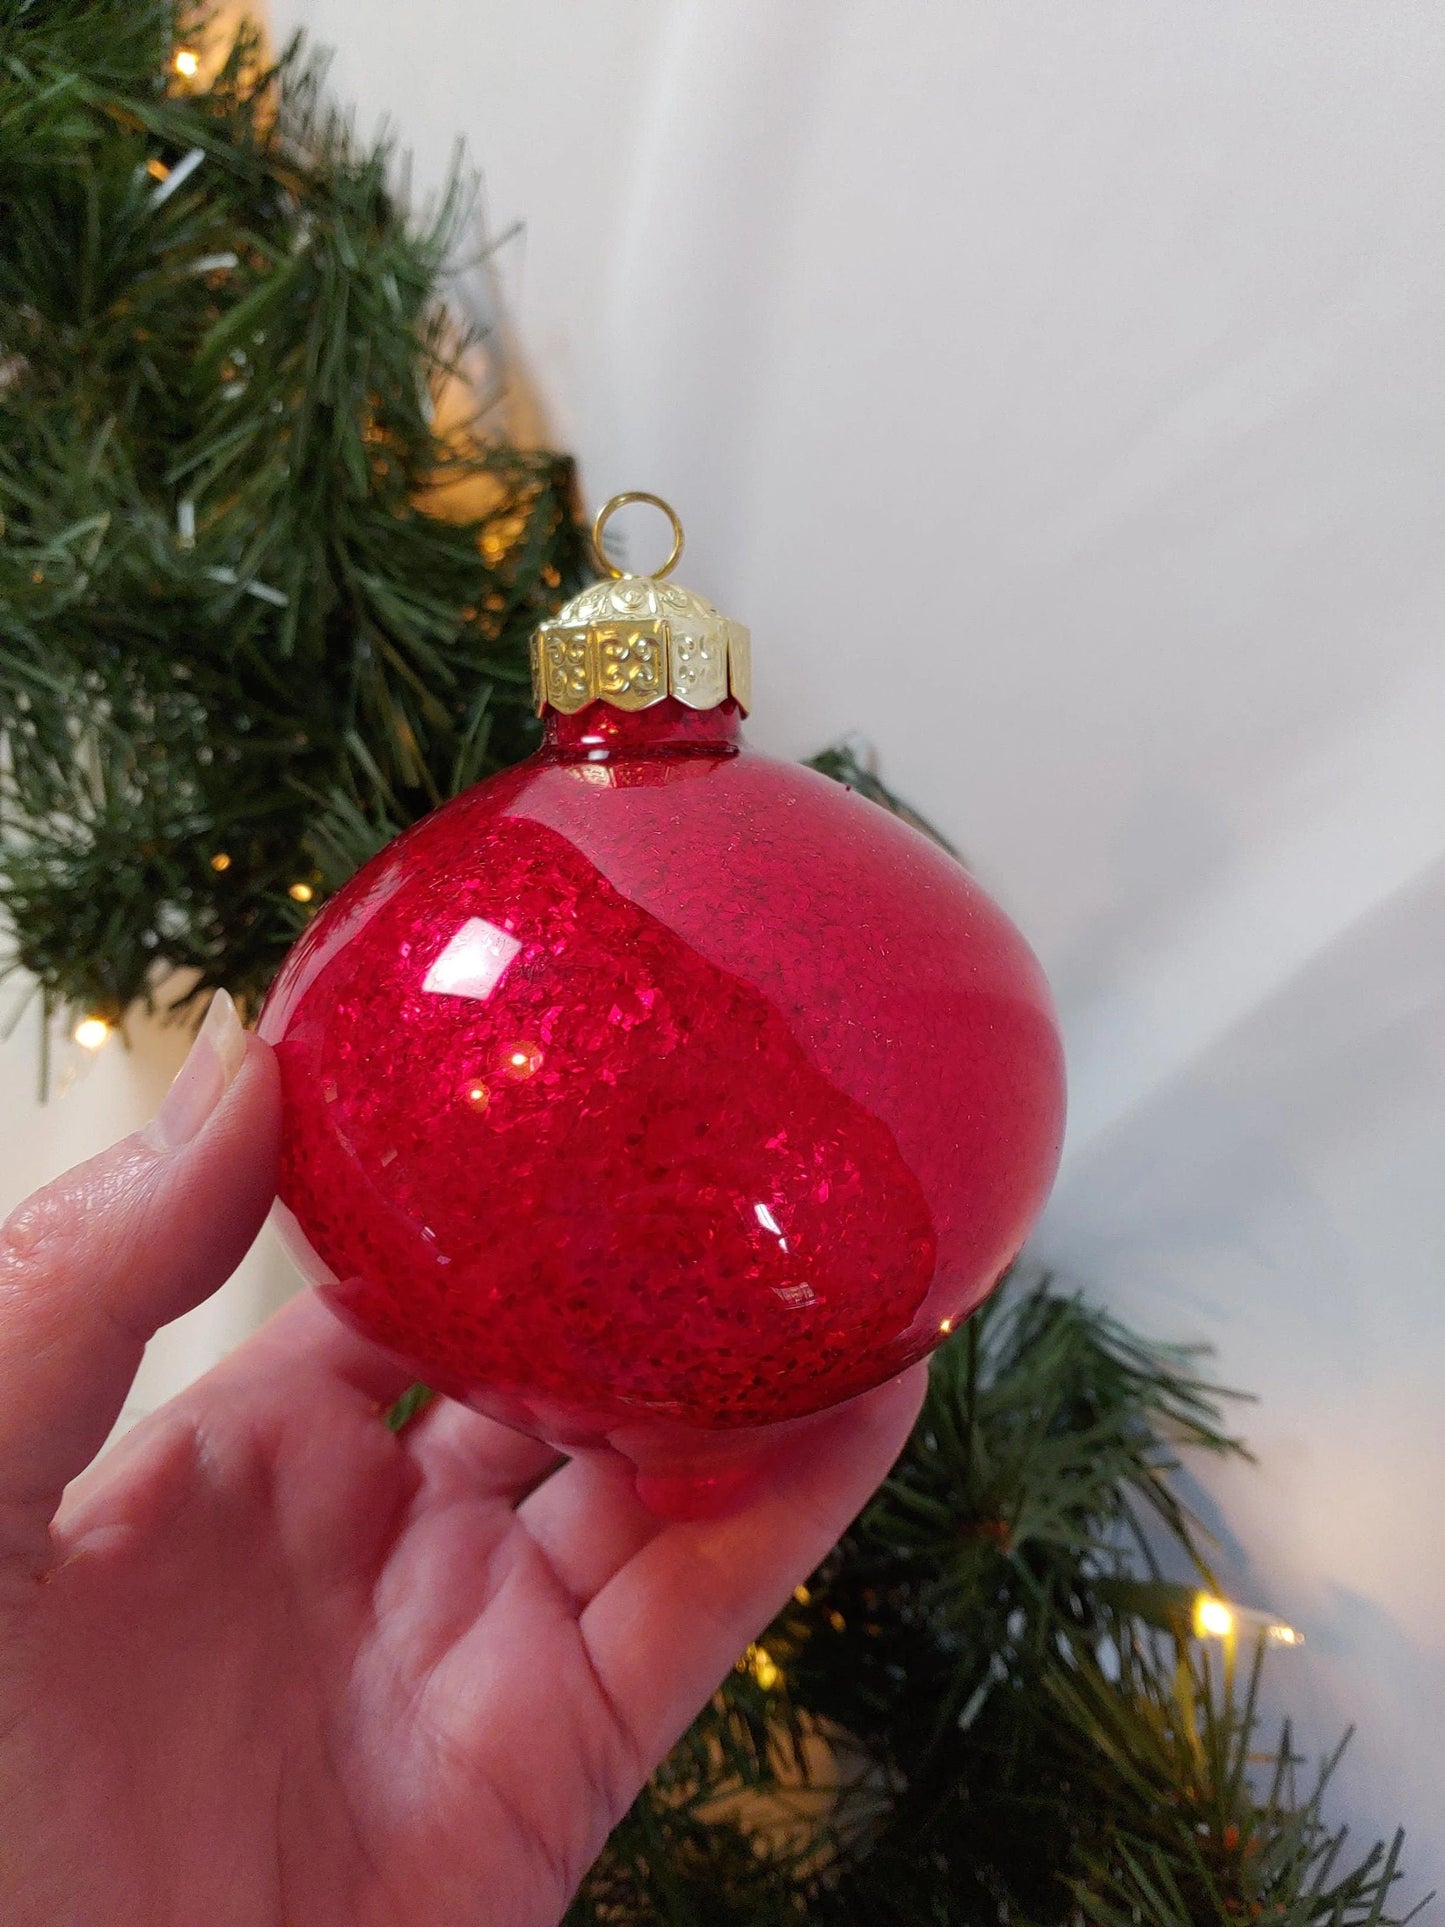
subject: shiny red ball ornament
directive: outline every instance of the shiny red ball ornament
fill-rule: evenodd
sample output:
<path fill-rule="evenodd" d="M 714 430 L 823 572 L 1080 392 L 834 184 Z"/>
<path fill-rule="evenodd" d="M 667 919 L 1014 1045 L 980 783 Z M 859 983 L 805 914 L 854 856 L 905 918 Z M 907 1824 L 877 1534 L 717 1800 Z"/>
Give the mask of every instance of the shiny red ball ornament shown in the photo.
<path fill-rule="evenodd" d="M 984 1299 L 1017 1253 L 1053 1179 L 1064 1116 L 1060 1041 L 1043 973 L 1013 926 L 955 861 L 893 815 L 808 769 L 750 752 L 741 739 L 747 633 L 661 578 L 621 576 L 577 597 L 533 648 L 546 740 L 537 755 L 441 807 L 372 860 L 314 918 L 278 976 L 259 1026 L 278 1051 L 285 1098 L 280 1217 L 291 1249 L 335 1311 L 438 1389 L 568 1451 L 606 1443 L 635 1462 L 640 1493 L 660 1512 L 699 1511 L 725 1493 L 781 1424 L 795 1423 L 879 1384 L 928 1352 Z"/>

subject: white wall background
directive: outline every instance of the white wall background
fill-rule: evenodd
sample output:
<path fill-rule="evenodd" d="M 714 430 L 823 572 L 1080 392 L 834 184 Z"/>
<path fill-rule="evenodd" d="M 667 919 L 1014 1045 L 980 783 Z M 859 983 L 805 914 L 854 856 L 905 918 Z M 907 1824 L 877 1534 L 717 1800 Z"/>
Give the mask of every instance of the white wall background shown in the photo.
<path fill-rule="evenodd" d="M 491 224 L 528 223 L 502 260 L 512 310 L 556 439 L 580 453 L 589 498 L 637 485 L 669 495 L 690 525 L 685 578 L 753 626 L 759 668 L 754 740 L 794 754 L 861 727 L 891 779 L 952 834 L 1032 937 L 1056 985 L 1070 1043 L 1074 1110 L 1065 1172 L 1038 1246 L 1160 1335 L 1212 1340 L 1225 1377 L 1262 1395 L 1246 1422 L 1263 1464 L 1214 1481 L 1237 1590 L 1301 1624 L 1311 1643 L 1275 1671 L 1312 1747 L 1360 1724 L 1338 1805 L 1362 1829 L 1408 1823 L 1419 1884 L 1445 1877 L 1445 1410 L 1445 546 L 1445 14 L 1433 0 L 1091 0 L 1090 6 L 938 0 L 274 0 L 276 29 L 302 25 L 337 48 L 334 83 L 366 128 L 387 112 L 431 184 L 461 134 L 484 171 Z M 174 1040 L 147 1034 L 129 1059 L 112 1048 L 60 1105 L 31 1110 L 23 1040 L 5 1052 L 4 1190 L 14 1193 L 138 1118 L 172 1067 Z M 140 1405 L 230 1340 L 282 1286 L 265 1253 L 221 1298 L 157 1345 Z"/>

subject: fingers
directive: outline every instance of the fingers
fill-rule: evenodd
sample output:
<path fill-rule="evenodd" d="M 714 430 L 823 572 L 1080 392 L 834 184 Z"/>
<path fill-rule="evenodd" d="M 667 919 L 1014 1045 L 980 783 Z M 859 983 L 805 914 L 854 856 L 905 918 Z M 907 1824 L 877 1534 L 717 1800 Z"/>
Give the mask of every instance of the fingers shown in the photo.
<path fill-rule="evenodd" d="M 161 1110 L 149 1126 L 61 1178 L 20 1206 L 0 1232 L 0 1529 L 51 1518 L 64 1486 L 97 1453 L 121 1408 L 146 1343 L 156 1330 L 216 1291 L 247 1250 L 266 1214 L 275 1188 L 279 1116 L 277 1072 L 270 1048 L 242 1031 L 230 998 L 220 992 Z"/>
<path fill-rule="evenodd" d="M 228 1395 L 243 1401 L 254 1416 L 288 1413 L 315 1423 L 319 1408 L 335 1400 L 380 1419 L 415 1379 L 417 1373 L 333 1315 L 317 1292 L 304 1289 L 193 1386 L 192 1392 L 209 1400 Z"/>
<path fill-rule="evenodd" d="M 518 1517 L 569 1594 L 579 1603 L 589 1601 L 664 1528 L 636 1496 L 636 1468 L 617 1454 L 586 1453 L 570 1461 L 529 1495 L 518 1508 Z"/>
<path fill-rule="evenodd" d="M 558 1465 L 562 1456 L 558 1449 L 449 1399 L 437 1399 L 402 1435 L 422 1468 L 429 1496 L 440 1505 L 473 1499 L 503 1499 L 511 1506 Z"/>
<path fill-rule="evenodd" d="M 580 1630 L 609 1702 L 626 1717 L 640 1757 L 655 1761 L 665 1754 L 746 1646 L 835 1543 L 894 1463 L 916 1418 L 927 1377 L 921 1366 L 832 1414 L 780 1452 L 748 1504 L 726 1517 L 674 1523 L 659 1531 L 604 1585 L 579 1617 Z"/>

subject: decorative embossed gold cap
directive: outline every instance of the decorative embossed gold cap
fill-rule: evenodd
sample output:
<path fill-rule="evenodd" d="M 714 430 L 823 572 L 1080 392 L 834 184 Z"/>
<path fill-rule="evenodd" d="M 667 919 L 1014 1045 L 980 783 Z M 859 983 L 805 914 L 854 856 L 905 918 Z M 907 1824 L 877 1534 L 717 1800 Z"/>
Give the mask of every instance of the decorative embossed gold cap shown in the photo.
<path fill-rule="evenodd" d="M 599 511 L 592 528 L 592 546 L 606 579 L 584 590 L 535 631 L 530 642 L 534 696 L 538 714 L 549 708 L 571 714 L 598 700 L 627 711 L 641 710 L 670 696 L 696 710 L 715 708 L 732 696 L 746 714 L 750 704 L 748 629 L 724 616 L 701 596 L 665 580 L 682 553 L 684 538 L 680 521 L 670 506 L 654 495 L 636 491 L 613 496 Z M 662 566 L 649 576 L 626 573 L 612 563 L 601 544 L 605 524 L 620 507 L 633 502 L 651 503 L 667 516 L 674 532 L 672 549 Z"/>

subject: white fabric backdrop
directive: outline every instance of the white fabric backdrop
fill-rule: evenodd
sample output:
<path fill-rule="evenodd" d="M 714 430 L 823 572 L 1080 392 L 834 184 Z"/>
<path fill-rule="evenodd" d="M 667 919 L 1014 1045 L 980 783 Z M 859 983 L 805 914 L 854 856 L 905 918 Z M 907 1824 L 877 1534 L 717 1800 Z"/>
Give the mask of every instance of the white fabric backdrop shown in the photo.
<path fill-rule="evenodd" d="M 1035 941 L 1056 986 L 1069 1040 L 1074 1103 L 1065 1171 L 1037 1247 L 1158 1334 L 1214 1341 L 1225 1377 L 1262 1395 L 1245 1420 L 1263 1465 L 1213 1480 L 1237 1590 L 1292 1617 L 1311 1643 L 1274 1670 L 1313 1747 L 1360 1722 L 1339 1805 L 1361 1828 L 1407 1822 L 1421 1882 L 1445 1876 L 1438 1789 L 1445 1781 L 1445 1425 L 1438 1385 L 1445 1362 L 1445 649 L 1445 470 L 1445 15 L 1431 0 L 1045 4 L 857 0 L 275 0 L 276 28 L 302 24 L 338 49 L 334 81 L 367 126 L 387 111 L 430 184 L 461 133 L 485 172 L 491 224 L 528 223 L 502 260 L 512 311 L 557 440 L 580 453 L 589 498 L 640 485 L 674 499 L 691 531 L 684 578 L 753 626 L 759 667 L 754 740 L 794 754 L 861 727 L 890 779 L 951 833 Z M 172 1042 L 148 1037 L 130 1060 L 114 1052 L 37 1122 L 21 1042 L 7 1050 L 6 1190 L 14 1192 L 141 1113 L 169 1069 Z M 285 1287 L 264 1253 L 223 1296 L 157 1345 L 138 1405 L 200 1365 Z"/>

